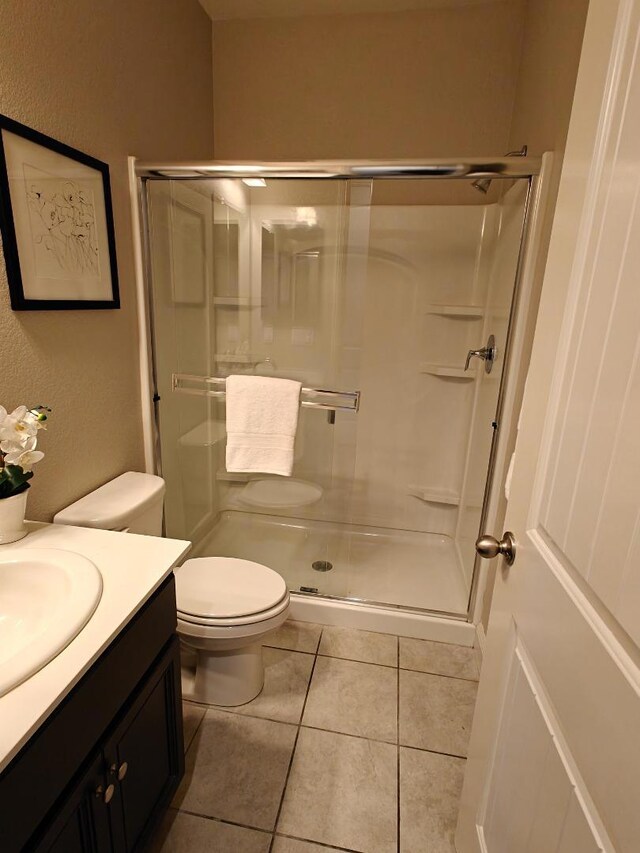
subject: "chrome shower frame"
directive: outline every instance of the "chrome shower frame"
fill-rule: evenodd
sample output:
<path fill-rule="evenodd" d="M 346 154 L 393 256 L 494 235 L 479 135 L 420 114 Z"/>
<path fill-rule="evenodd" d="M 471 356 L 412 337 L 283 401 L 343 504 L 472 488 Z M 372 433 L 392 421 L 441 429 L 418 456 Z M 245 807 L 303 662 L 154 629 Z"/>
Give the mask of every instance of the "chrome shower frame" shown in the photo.
<path fill-rule="evenodd" d="M 155 473 L 162 474 L 160 443 L 157 379 L 152 292 L 152 276 L 149 231 L 148 181 L 182 180 L 189 181 L 217 178 L 260 178 L 337 180 L 360 179 L 382 180 L 407 179 L 431 180 L 452 179 L 471 181 L 496 180 L 528 180 L 519 250 L 496 413 L 496 422 L 489 459 L 479 529 L 483 531 L 486 521 L 494 473 L 507 378 L 510 372 L 514 320 L 518 313 L 522 286 L 524 255 L 531 229 L 531 212 L 539 187 L 542 158 L 526 156 L 507 157 L 435 159 L 422 161 L 406 160 L 367 160 L 267 162 L 201 161 L 186 162 L 136 161 L 137 197 L 139 207 L 146 317 L 149 339 L 153 416 L 153 452 Z M 466 623 L 473 622 L 479 583 L 479 559 L 476 555 L 474 564 L 466 614 L 351 598 L 292 591 L 292 595 L 302 598 L 332 600 L 355 606 L 360 605 L 398 612 L 445 618 Z"/>

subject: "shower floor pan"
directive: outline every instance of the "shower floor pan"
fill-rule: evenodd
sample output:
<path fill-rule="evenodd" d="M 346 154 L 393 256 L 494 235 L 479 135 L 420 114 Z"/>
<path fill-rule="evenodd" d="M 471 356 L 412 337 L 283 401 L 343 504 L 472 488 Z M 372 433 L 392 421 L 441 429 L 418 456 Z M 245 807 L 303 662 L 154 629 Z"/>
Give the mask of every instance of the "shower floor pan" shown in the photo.
<path fill-rule="evenodd" d="M 282 574 L 290 591 L 372 603 L 464 615 L 467 609 L 468 589 L 459 565 L 453 540 L 445 535 L 282 517 L 250 512 L 228 511 L 222 513 L 214 528 L 195 548 L 190 556 L 229 556 L 261 562 Z"/>

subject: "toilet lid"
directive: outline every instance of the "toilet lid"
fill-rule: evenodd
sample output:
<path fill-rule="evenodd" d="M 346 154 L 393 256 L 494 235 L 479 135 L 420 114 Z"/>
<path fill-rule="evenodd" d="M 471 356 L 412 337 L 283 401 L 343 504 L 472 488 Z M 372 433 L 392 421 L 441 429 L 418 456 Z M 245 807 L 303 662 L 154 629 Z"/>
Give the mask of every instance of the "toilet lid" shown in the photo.
<path fill-rule="evenodd" d="M 195 616 L 216 619 L 249 616 L 272 608 L 284 598 L 287 592 L 285 581 L 278 573 L 260 564 L 246 560 L 224 557 L 205 557 L 189 559 L 175 571 L 177 607 L 179 612 Z"/>

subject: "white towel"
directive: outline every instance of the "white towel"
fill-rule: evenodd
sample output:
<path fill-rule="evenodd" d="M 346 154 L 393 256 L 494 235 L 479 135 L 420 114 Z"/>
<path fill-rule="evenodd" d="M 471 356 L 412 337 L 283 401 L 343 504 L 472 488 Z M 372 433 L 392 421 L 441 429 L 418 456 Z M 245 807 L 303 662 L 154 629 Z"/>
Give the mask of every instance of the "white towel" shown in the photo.
<path fill-rule="evenodd" d="M 226 422 L 227 430 L 226 467 L 228 472 L 252 472 L 269 473 L 290 476 L 293 468 L 295 438 L 298 419 L 301 382 L 271 377 L 243 375 L 231 375 L 226 380 Z"/>

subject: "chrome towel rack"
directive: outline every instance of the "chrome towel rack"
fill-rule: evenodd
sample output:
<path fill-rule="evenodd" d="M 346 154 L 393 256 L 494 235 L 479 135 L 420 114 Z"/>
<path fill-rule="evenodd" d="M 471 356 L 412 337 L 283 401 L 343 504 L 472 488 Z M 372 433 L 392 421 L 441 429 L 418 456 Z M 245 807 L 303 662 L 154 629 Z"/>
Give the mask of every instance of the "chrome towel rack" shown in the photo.
<path fill-rule="evenodd" d="M 360 404 L 360 391 L 340 391 L 302 387 L 300 403 L 302 407 L 323 409 L 333 411 L 347 411 L 358 412 Z M 178 373 L 180 374 L 172 374 L 171 386 L 173 391 L 178 393 L 220 398 L 225 396 L 226 379 L 222 377 L 210 377 Z"/>

